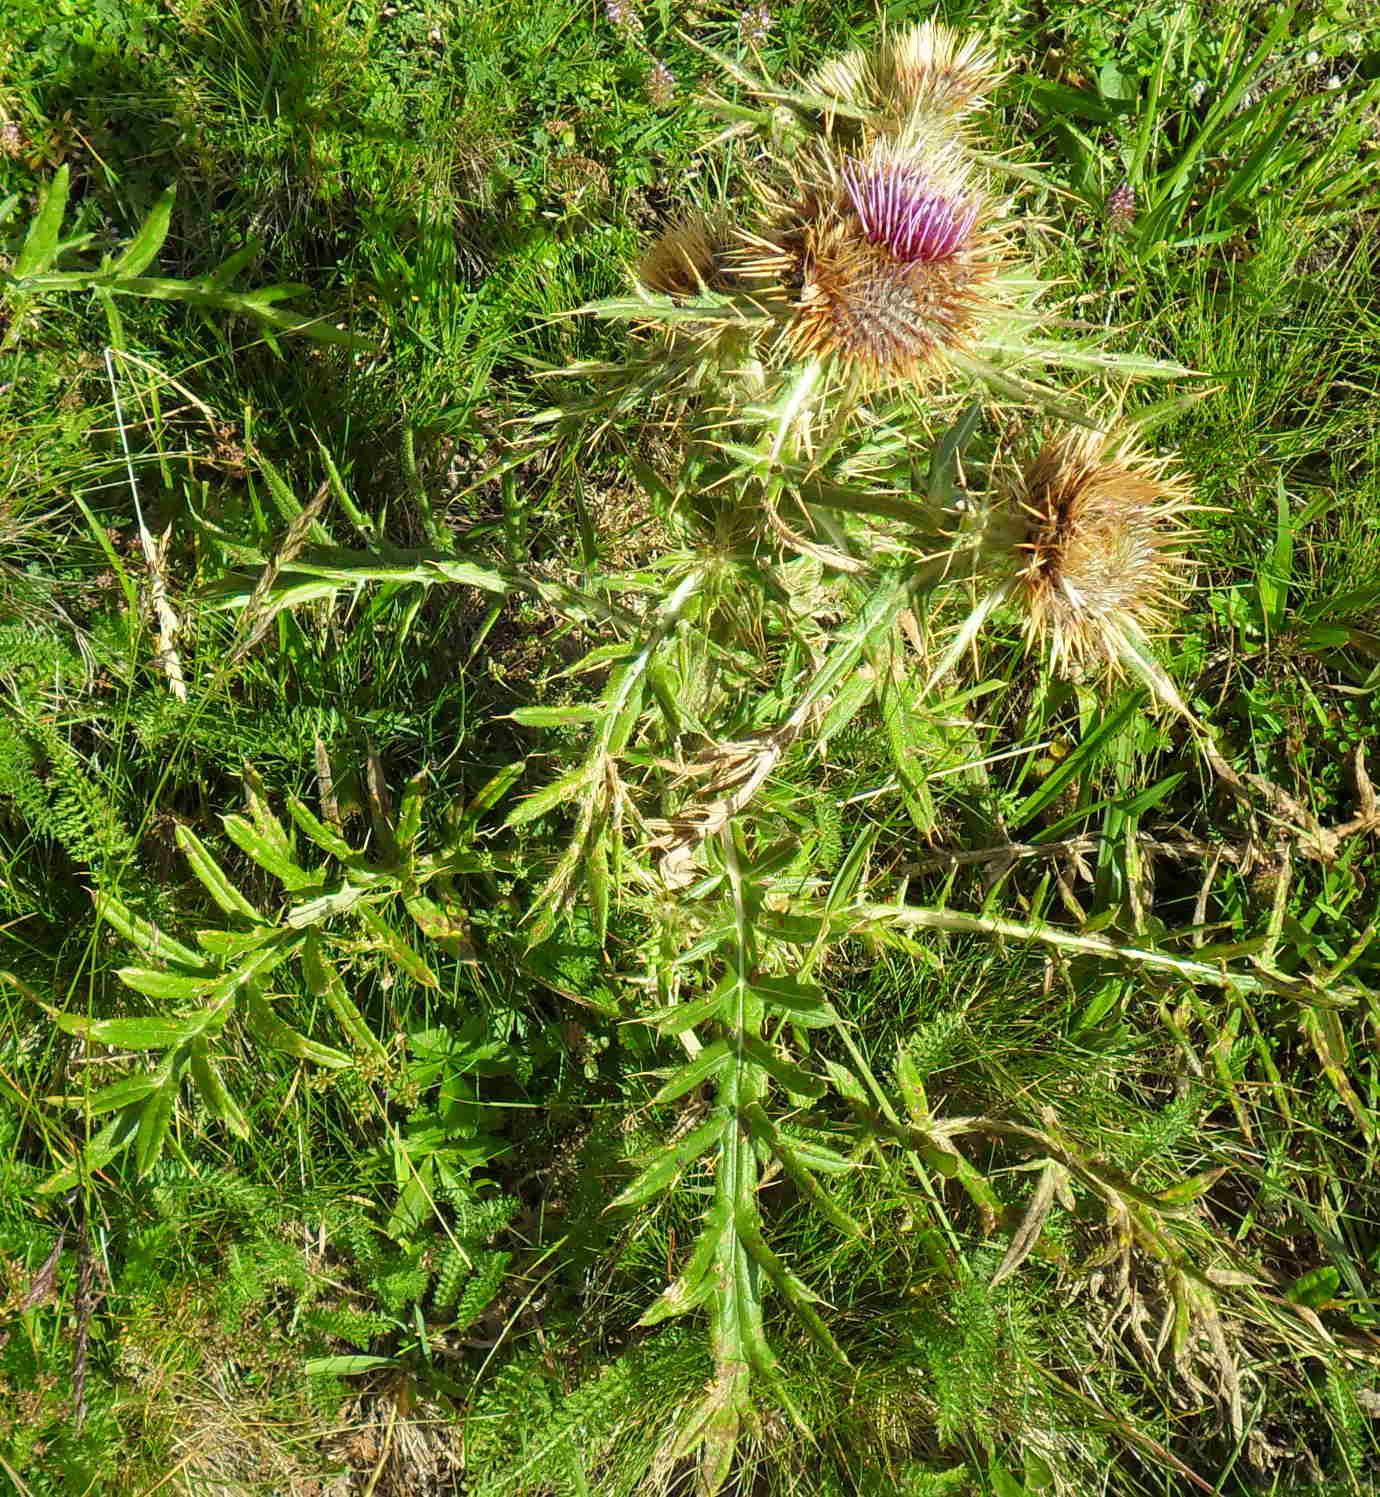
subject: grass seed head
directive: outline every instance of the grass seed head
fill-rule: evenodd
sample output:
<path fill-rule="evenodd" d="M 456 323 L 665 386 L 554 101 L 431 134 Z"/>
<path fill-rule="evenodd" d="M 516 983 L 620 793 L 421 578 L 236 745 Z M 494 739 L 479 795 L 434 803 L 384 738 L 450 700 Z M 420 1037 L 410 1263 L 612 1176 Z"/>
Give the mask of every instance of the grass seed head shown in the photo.
<path fill-rule="evenodd" d="M 1028 645 L 1047 651 L 1056 668 L 1102 663 L 1111 674 L 1120 674 L 1125 638 L 1161 628 L 1179 601 L 1188 535 L 1183 520 L 1190 498 L 1182 481 L 1170 473 L 1168 460 L 1151 457 L 1129 441 L 1110 439 L 1097 431 L 1064 434 L 1047 441 L 1016 474 L 1009 490 L 1020 538 L 1015 547 L 1022 564 L 1016 578 Z"/>

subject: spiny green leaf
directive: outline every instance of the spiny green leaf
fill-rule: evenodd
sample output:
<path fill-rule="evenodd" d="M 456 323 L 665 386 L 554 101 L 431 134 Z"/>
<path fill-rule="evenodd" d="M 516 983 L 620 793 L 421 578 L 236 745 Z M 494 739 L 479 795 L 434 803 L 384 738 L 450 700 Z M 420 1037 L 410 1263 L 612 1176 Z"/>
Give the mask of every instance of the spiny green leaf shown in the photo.
<path fill-rule="evenodd" d="M 298 1059 L 307 1060 L 330 1068 L 342 1069 L 351 1066 L 351 1057 L 338 1050 L 315 1042 L 290 1027 L 275 1014 L 267 1002 L 252 985 L 245 992 L 245 1019 L 252 1033 L 271 1047 Z"/>
<path fill-rule="evenodd" d="M 342 835 L 324 823 L 296 796 L 288 796 L 285 801 L 290 816 L 303 833 L 323 851 L 342 862 L 348 863 L 359 855 Z"/>
<path fill-rule="evenodd" d="M 753 1035 L 737 1034 L 731 1041 L 750 1059 L 764 1070 L 791 1095 L 817 1099 L 825 1093 L 825 1085 L 820 1079 L 777 1054 L 771 1045 Z"/>
<path fill-rule="evenodd" d="M 201 955 L 168 936 L 149 922 L 133 914 L 118 897 L 108 892 L 98 892 L 93 896 L 97 914 L 115 929 L 148 955 L 158 959 L 174 962 L 195 972 L 205 972 L 207 964 Z"/>
<path fill-rule="evenodd" d="M 376 1037 L 346 989 L 339 972 L 323 953 L 319 936 L 313 932 L 308 934 L 303 946 L 303 974 L 310 991 L 325 1001 L 356 1049 L 386 1062 L 388 1054 Z"/>
<path fill-rule="evenodd" d="M 725 1040 L 720 1039 L 706 1047 L 694 1058 L 681 1067 L 665 1082 L 652 1099 L 652 1104 L 662 1104 L 675 1100 L 714 1077 L 735 1056 Z"/>
<path fill-rule="evenodd" d="M 133 990 L 161 1001 L 172 1002 L 192 1001 L 203 998 L 210 992 L 218 979 L 214 976 L 193 977 L 162 971 L 131 966 L 118 969 L 116 974 L 120 981 Z"/>
<path fill-rule="evenodd" d="M 171 1121 L 174 1107 L 190 1052 L 184 1046 L 169 1053 L 157 1071 L 157 1086 L 142 1103 L 135 1141 L 135 1164 L 137 1177 L 141 1178 L 148 1173 L 161 1154 Z"/>
<path fill-rule="evenodd" d="M 96 1042 L 115 1048 L 140 1050 L 147 1049 L 163 1049 L 177 1044 L 187 1037 L 195 1021 L 186 1019 L 169 1020 L 154 1018 L 117 1018 L 102 1020 L 88 1019 L 83 1016 L 51 1010 L 58 1026 L 66 1032 L 78 1036 L 84 1036 Z"/>
<path fill-rule="evenodd" d="M 195 833 L 187 826 L 179 823 L 175 829 L 175 838 L 194 873 L 218 905 L 226 914 L 243 917 L 261 925 L 264 918 L 233 884 Z"/>
<path fill-rule="evenodd" d="M 793 1023 L 806 1027 L 826 1027 L 837 1023 L 837 1015 L 820 989 L 790 977 L 771 977 L 759 975 L 752 978 L 747 986 L 762 999 L 768 1013 L 779 1013 Z"/>
<path fill-rule="evenodd" d="M 360 910 L 362 920 L 374 934 L 380 946 L 395 963 L 424 987 L 433 990 L 439 989 L 441 983 L 430 967 L 388 923 L 377 908 L 365 904 Z"/>
<path fill-rule="evenodd" d="M 509 828 L 524 825 L 569 802 L 577 802 L 587 790 L 595 772 L 594 764 L 586 762 L 559 777 L 555 782 L 523 799 L 509 812 L 504 824 Z"/>
<path fill-rule="evenodd" d="M 861 1226 L 840 1208 L 814 1177 L 800 1152 L 781 1134 L 759 1103 L 751 1103 L 744 1110 L 743 1116 L 751 1132 L 773 1153 L 792 1180 L 820 1214 L 845 1235 L 859 1239 L 864 1235 Z"/>
<path fill-rule="evenodd" d="M 222 818 L 226 833 L 247 855 L 291 890 L 304 887 L 314 882 L 314 876 L 296 862 L 294 857 L 284 852 L 277 838 L 264 835 L 263 831 L 249 820 L 239 814 L 230 814 Z"/>
<path fill-rule="evenodd" d="M 728 1113 L 717 1110 L 677 1143 L 664 1146 L 652 1161 L 606 1209 L 610 1210 L 641 1205 L 661 1194 L 682 1171 L 719 1139 L 730 1122 Z"/>
<path fill-rule="evenodd" d="M 86 1099 L 78 1097 L 70 1099 L 70 1105 L 84 1108 L 94 1116 L 140 1102 L 159 1085 L 157 1074 L 147 1073 L 128 1077 L 103 1087 Z"/>
<path fill-rule="evenodd" d="M 176 189 L 174 185 L 170 185 L 162 193 L 137 233 L 112 268 L 112 275 L 123 277 L 138 276 L 151 265 L 161 249 L 168 233 Z"/>
<path fill-rule="evenodd" d="M 52 266 L 57 254 L 62 222 L 66 210 L 70 174 L 69 167 L 65 164 L 58 168 L 43 195 L 22 247 L 15 260 L 12 273 L 17 280 L 44 273 Z"/>
<path fill-rule="evenodd" d="M 225 1124 L 238 1138 L 249 1139 L 250 1129 L 244 1114 L 226 1088 L 216 1061 L 203 1037 L 192 1041 L 190 1056 L 190 1068 L 193 1081 L 204 1104 L 213 1117 Z"/>
<path fill-rule="evenodd" d="M 425 786 L 430 773 L 423 768 L 409 779 L 403 790 L 395 836 L 399 859 L 406 863 L 411 859 L 420 831 L 425 795 Z"/>

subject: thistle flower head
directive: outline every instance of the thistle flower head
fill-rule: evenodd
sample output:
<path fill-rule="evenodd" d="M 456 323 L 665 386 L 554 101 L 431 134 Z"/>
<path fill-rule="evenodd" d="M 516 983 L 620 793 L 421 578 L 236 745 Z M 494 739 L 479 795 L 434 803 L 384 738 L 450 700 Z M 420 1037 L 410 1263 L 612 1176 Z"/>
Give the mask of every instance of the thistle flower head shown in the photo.
<path fill-rule="evenodd" d="M 1015 580 L 1024 615 L 1027 643 L 1047 649 L 1055 668 L 1100 663 L 1117 674 L 1130 641 L 1162 626 L 1178 601 L 1187 536 L 1183 521 L 1190 497 L 1182 481 L 1168 472 L 1168 461 L 1148 455 L 1129 442 L 1091 431 L 1049 439 L 1017 473 L 1009 489 L 1020 539 L 1015 546 L 1022 564 Z"/>
<path fill-rule="evenodd" d="M 652 292 L 675 297 L 695 297 L 708 291 L 725 289 L 732 283 L 733 273 L 725 259 L 731 243 L 731 232 L 721 222 L 697 214 L 670 226 L 645 250 L 637 272 L 639 281 Z"/>
<path fill-rule="evenodd" d="M 807 80 L 810 90 L 875 114 L 890 133 L 901 133 L 928 118 L 957 119 L 982 107 L 999 75 L 993 55 L 976 37 L 965 37 L 938 23 L 929 21 L 912 26 L 882 41 L 873 52 L 858 47 L 821 65 Z"/>
<path fill-rule="evenodd" d="M 663 60 L 656 59 L 646 74 L 645 87 L 648 100 L 655 108 L 666 108 L 673 102 L 676 91 L 676 81 L 673 73 Z"/>
<path fill-rule="evenodd" d="M 884 160 L 869 165 L 849 159 L 841 171 L 848 195 L 867 241 L 884 247 L 900 262 L 935 261 L 951 255 L 967 241 L 976 223 L 978 203 L 935 187 L 916 167 Z"/>
<path fill-rule="evenodd" d="M 1105 220 L 1109 228 L 1116 230 L 1126 230 L 1134 222 L 1136 211 L 1136 195 L 1128 180 L 1123 180 L 1107 197 L 1105 207 Z"/>
<path fill-rule="evenodd" d="M 776 225 L 753 240 L 753 252 L 739 256 L 744 274 L 757 283 L 773 283 L 791 296 L 785 340 L 795 354 L 831 360 L 867 382 L 914 378 L 928 367 L 942 364 L 945 350 L 961 345 L 979 319 L 1002 261 L 1002 240 L 982 227 L 983 202 L 969 190 L 956 157 L 937 150 L 923 161 L 874 151 L 865 159 L 819 157 L 801 167 L 795 199 L 778 213 Z"/>
<path fill-rule="evenodd" d="M 909 114 L 921 109 L 961 116 L 982 106 L 998 77 L 995 58 L 976 36 L 966 37 L 932 20 L 915 25 L 900 33 L 883 52 L 881 79 L 894 98 Z"/>
<path fill-rule="evenodd" d="M 740 10 L 738 18 L 740 40 L 749 45 L 760 46 L 767 38 L 772 28 L 773 18 L 771 7 L 765 0 L 754 0 Z"/>

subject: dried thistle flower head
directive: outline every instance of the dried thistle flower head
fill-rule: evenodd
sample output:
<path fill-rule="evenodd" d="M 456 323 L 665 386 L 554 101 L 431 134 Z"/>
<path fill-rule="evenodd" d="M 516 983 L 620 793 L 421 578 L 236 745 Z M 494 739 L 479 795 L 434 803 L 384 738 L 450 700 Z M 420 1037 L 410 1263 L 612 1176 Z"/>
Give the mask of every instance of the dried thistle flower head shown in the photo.
<path fill-rule="evenodd" d="M 898 104 L 903 104 L 908 114 L 920 109 L 962 115 L 983 106 L 998 76 L 995 58 L 976 36 L 964 36 L 932 20 L 907 28 L 884 50 L 879 79 Z"/>
<path fill-rule="evenodd" d="M 1170 460 L 1151 456 L 1126 439 L 1118 440 L 1097 432 L 1077 432 L 1049 439 L 1015 476 L 1009 492 L 1021 538 L 1015 545 L 1023 565 L 1015 578 L 1028 644 L 1046 649 L 1056 668 L 1101 663 L 1118 675 L 1127 652 L 1146 632 L 1163 627 L 1179 600 L 1188 534 L 1183 518 L 1190 507 L 1188 489 L 1170 470 Z"/>
<path fill-rule="evenodd" d="M 728 262 L 728 253 L 733 243 L 732 231 L 721 222 L 702 215 L 694 215 L 669 226 L 645 251 L 637 271 L 638 280 L 651 292 L 676 297 L 695 297 L 709 291 L 729 289 L 735 274 Z"/>
<path fill-rule="evenodd" d="M 882 41 L 873 52 L 859 47 L 820 66 L 807 80 L 810 90 L 876 115 L 891 132 L 901 133 L 929 115 L 954 120 L 983 107 L 999 75 L 994 56 L 977 37 L 966 37 L 932 20 L 914 25 Z"/>
<path fill-rule="evenodd" d="M 794 202 L 777 215 L 777 225 L 752 239 L 752 248 L 740 257 L 744 273 L 759 284 L 773 283 L 792 295 L 785 338 L 793 353 L 829 360 L 868 383 L 911 378 L 944 364 L 945 351 L 963 345 L 982 315 L 1004 261 L 1003 239 L 984 224 L 985 203 L 969 186 L 955 155 L 935 149 L 922 158 L 875 151 L 864 159 L 822 157 L 806 167 Z"/>

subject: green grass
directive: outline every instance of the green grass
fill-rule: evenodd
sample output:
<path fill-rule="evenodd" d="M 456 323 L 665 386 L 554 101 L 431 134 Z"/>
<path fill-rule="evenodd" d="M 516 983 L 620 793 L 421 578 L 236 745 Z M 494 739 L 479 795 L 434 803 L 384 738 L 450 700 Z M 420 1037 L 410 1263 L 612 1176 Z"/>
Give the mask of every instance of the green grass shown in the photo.
<path fill-rule="evenodd" d="M 1047 285 L 1034 335 L 1052 345 L 992 378 L 865 401 L 808 446 L 781 413 L 800 387 L 657 362 L 657 333 L 609 313 L 649 237 L 696 204 L 749 212 L 751 183 L 791 149 L 789 110 L 728 140 L 707 92 L 749 114 L 753 73 L 789 80 L 878 32 L 871 6 L 780 6 L 755 51 L 729 7 L 642 5 L 634 36 L 592 4 L 245 0 L 18 1 L 0 25 L 0 392 L 0 1489 L 39 1494 L 798 1494 L 1365 1493 L 1375 1490 L 1380 1219 L 1376 823 L 1365 758 L 1380 680 L 1376 162 L 1380 61 L 1359 3 L 940 6 L 943 20 L 982 32 L 1007 68 L 981 134 L 1010 158 L 1016 245 Z M 983 571 L 931 559 L 984 522 L 987 481 L 1061 418 L 1053 405 L 1105 423 L 1121 411 L 1188 475 L 1198 509 L 1184 609 L 1129 680 L 1052 673 L 1007 605 L 978 621 Z M 647 94 L 654 59 L 675 76 L 669 101 Z M 1106 200 L 1124 181 L 1135 211 L 1118 227 Z M 1146 358 L 1192 375 L 1130 379 Z M 158 595 L 177 619 L 160 658 Z"/>

